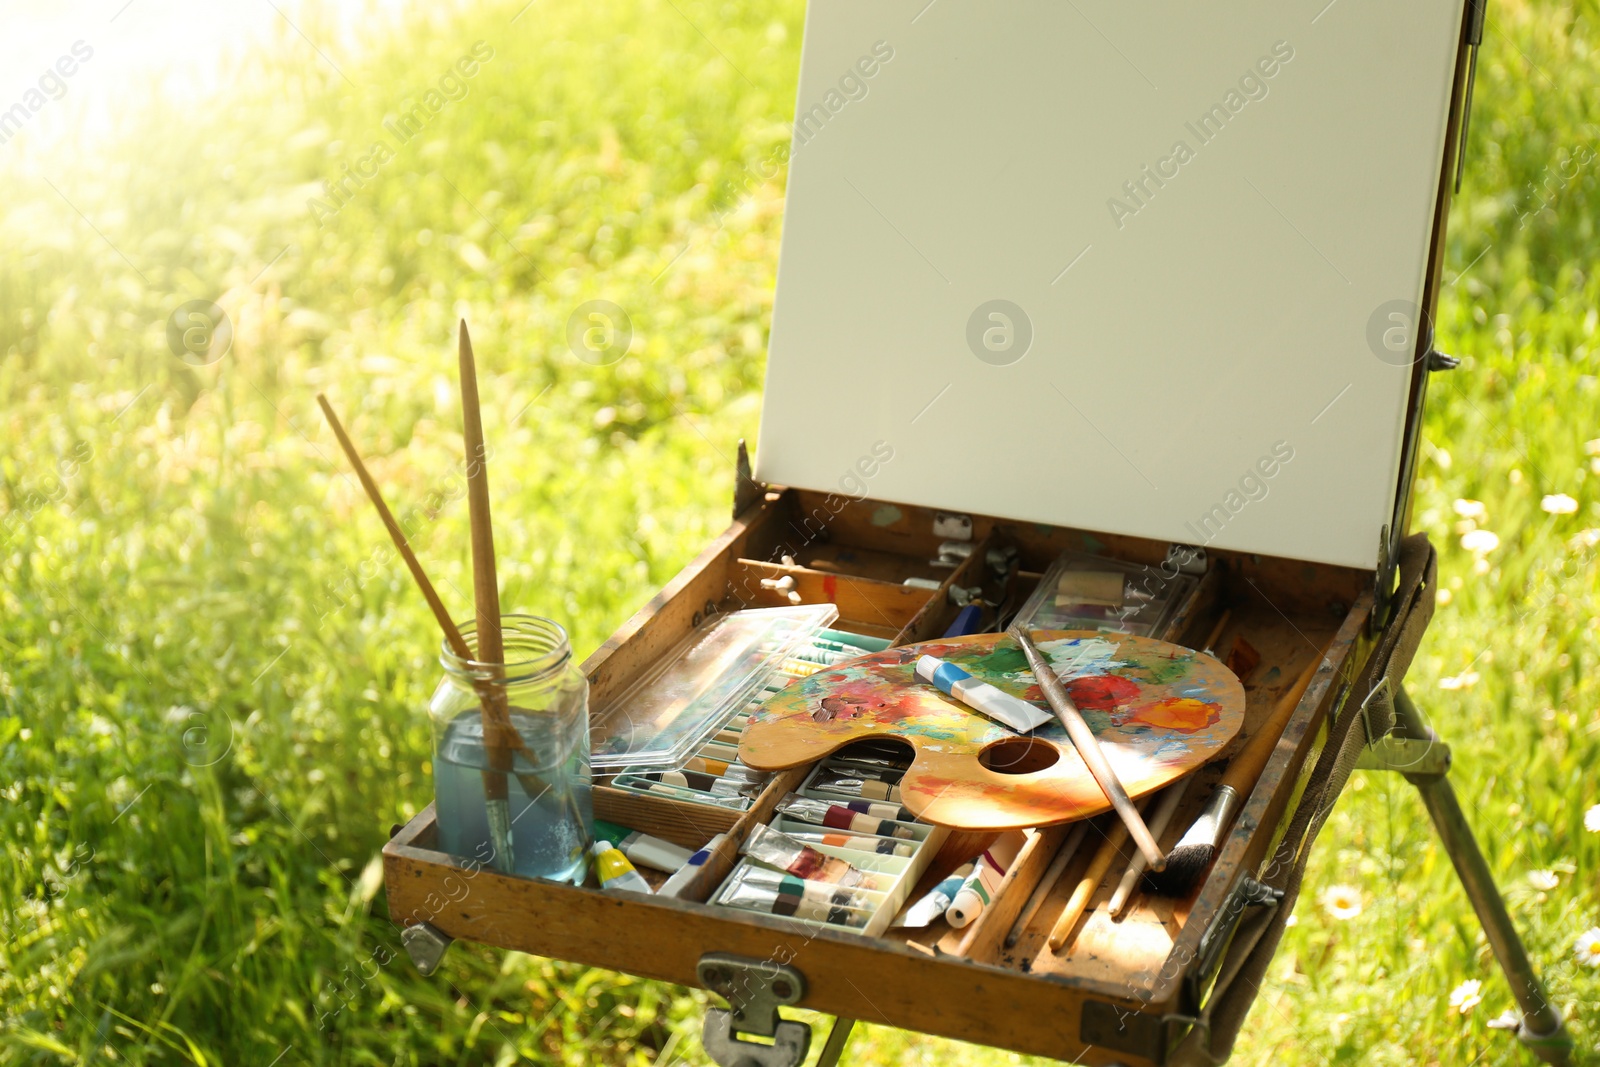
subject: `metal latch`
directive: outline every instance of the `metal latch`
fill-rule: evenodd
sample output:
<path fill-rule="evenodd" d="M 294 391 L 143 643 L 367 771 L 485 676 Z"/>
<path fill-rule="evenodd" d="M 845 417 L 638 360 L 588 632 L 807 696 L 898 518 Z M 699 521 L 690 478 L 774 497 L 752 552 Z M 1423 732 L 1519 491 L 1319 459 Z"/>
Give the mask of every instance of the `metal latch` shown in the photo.
<path fill-rule="evenodd" d="M 1222 964 L 1224 953 L 1236 933 L 1247 908 L 1259 906 L 1275 907 L 1282 901 L 1284 891 L 1246 875 L 1234 883 L 1214 918 L 1203 934 L 1196 953 L 1196 964 L 1185 976 L 1187 998 L 1193 1005 L 1204 1001 L 1204 992 Z"/>
<path fill-rule="evenodd" d="M 726 953 L 708 953 L 699 959 L 696 973 L 702 985 L 727 999 L 730 1009 L 708 1008 L 703 1028 L 702 1044 L 707 1054 L 722 1067 L 800 1067 L 809 1051 L 811 1032 L 809 1024 L 780 1018 L 779 1007 L 797 1004 L 804 996 L 806 987 L 803 975 L 793 967 L 770 960 L 757 960 Z M 739 1032 L 772 1039 L 771 1045 L 741 1039 Z"/>

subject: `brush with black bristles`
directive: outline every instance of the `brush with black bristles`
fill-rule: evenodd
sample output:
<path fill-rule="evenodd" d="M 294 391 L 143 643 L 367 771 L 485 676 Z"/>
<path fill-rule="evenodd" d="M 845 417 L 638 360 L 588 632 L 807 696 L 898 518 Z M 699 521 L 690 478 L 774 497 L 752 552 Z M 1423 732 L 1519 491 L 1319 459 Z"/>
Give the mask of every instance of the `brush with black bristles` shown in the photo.
<path fill-rule="evenodd" d="M 1232 760 L 1200 815 L 1167 856 L 1164 870 L 1150 870 L 1145 877 L 1145 888 L 1154 893 L 1171 897 L 1186 897 L 1211 865 L 1221 841 L 1244 799 L 1253 789 L 1324 657 L 1320 654 L 1309 665 L 1291 688 L 1283 694 L 1272 713 Z"/>

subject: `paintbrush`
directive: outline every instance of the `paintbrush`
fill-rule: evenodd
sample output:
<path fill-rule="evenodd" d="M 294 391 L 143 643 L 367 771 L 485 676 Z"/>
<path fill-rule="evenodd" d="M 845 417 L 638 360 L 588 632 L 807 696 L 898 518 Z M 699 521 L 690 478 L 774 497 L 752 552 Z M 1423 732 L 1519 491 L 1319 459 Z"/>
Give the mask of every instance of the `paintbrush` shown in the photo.
<path fill-rule="evenodd" d="M 1246 796 L 1254 787 L 1324 657 L 1320 654 L 1307 667 L 1295 683 L 1281 698 L 1268 718 L 1233 759 L 1201 813 L 1168 856 L 1165 871 L 1152 870 L 1145 878 L 1146 888 L 1161 895 L 1185 897 L 1210 866 L 1223 836 Z"/>
<path fill-rule="evenodd" d="M 1075 825 L 1058 848 L 1057 852 L 1004 939 L 1004 947 L 1008 949 L 1013 947 L 1044 901 L 1054 884 L 1058 880 L 1084 840 L 1090 825 L 1089 820 L 1082 820 Z"/>
<path fill-rule="evenodd" d="M 1078 883 L 1048 937 L 1049 949 L 1058 954 L 1067 943 L 1077 923 L 1087 909 L 1093 895 L 1114 861 L 1128 835 L 1127 823 L 1119 822 L 1113 824 Z"/>
<path fill-rule="evenodd" d="M 1022 649 L 1044 697 L 1063 725 L 1083 760 L 1120 817 L 1152 870 L 1160 871 L 1165 865 L 1166 858 L 1124 788 L 1090 727 L 1066 691 L 1059 678 L 1029 637 L 1020 627 L 1013 627 L 1008 633 Z"/>
<path fill-rule="evenodd" d="M 1214 655 L 1214 647 L 1231 618 L 1231 609 L 1225 609 L 1221 614 L 1209 635 L 1200 647 L 1203 652 L 1208 655 Z"/>
<path fill-rule="evenodd" d="M 1142 854 L 1138 854 L 1131 859 L 1107 906 L 1108 913 L 1114 919 L 1120 919 L 1130 899 L 1135 886 L 1148 867 Z M 1159 839 L 1173 818 L 1186 790 L 1187 782 L 1178 782 L 1167 787 L 1156 804 L 1149 823 L 1151 832 Z"/>
<path fill-rule="evenodd" d="M 468 495 L 478 663 L 503 669 L 504 657 L 491 516 L 486 467 L 487 455 L 482 426 L 474 357 L 464 318 L 459 327 L 459 366 Z M 485 777 L 486 809 L 491 841 L 497 857 L 503 856 L 505 869 L 512 868 L 508 775 L 513 765 L 508 741 L 510 726 L 503 693 L 491 692 L 485 702 L 484 739 L 489 769 L 497 773 Z"/>
<path fill-rule="evenodd" d="M 341 447 L 439 625 L 450 649 L 459 659 L 470 662 L 473 658 L 472 652 L 430 581 L 351 439 L 325 396 L 319 393 L 317 400 Z M 542 779 L 533 774 L 518 774 L 519 782 L 530 797 L 538 797 L 547 792 L 548 787 Z M 513 743 L 519 750 L 525 750 L 520 735 L 511 732 Z M 485 709 L 487 714 L 494 714 L 493 702 L 486 700 Z M 486 688 L 479 687 L 480 698 L 488 698 Z M 485 770 L 484 775 L 486 782 L 495 773 Z"/>

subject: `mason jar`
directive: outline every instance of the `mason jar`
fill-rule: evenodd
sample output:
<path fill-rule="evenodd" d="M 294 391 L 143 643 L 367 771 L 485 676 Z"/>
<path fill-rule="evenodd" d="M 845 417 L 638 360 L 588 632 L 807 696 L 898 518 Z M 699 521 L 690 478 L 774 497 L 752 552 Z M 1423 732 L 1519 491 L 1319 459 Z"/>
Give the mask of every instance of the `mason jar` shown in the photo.
<path fill-rule="evenodd" d="M 573 660 L 566 630 L 551 620 L 525 615 L 502 617 L 503 665 L 462 659 L 446 643 L 439 658 L 445 673 L 430 702 L 439 849 L 517 875 L 574 883 L 584 881 L 593 822 L 588 737 L 588 682 Z M 460 627 L 467 646 L 476 651 L 476 626 Z"/>

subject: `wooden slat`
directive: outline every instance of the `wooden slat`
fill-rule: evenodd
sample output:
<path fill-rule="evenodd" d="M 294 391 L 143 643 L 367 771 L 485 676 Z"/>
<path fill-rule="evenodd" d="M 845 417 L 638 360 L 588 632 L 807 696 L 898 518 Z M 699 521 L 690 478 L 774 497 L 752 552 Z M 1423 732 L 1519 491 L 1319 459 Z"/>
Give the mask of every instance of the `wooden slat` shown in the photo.
<path fill-rule="evenodd" d="M 600 784 L 592 790 L 595 816 L 692 849 L 698 849 L 716 834 L 729 831 L 736 823 L 742 813 L 709 805 L 694 804 L 663 796 L 646 795 Z"/>
<path fill-rule="evenodd" d="M 888 941 L 810 928 L 776 919 L 682 901 L 572 887 L 542 880 L 509 877 L 487 869 L 463 873 L 448 856 L 419 847 L 418 839 L 431 832 L 431 807 L 383 849 L 390 915 L 403 925 L 426 920 L 445 935 L 696 987 L 696 962 L 705 952 L 718 951 L 792 964 L 808 978 L 801 1008 L 960 1039 L 985 1041 L 1030 1053 L 1091 1064 L 1145 1065 L 1146 1061 L 1087 1048 L 1078 1036 L 1079 1016 L 1086 995 L 1130 1005 L 1130 989 L 1066 980 L 1044 981 L 1020 973 L 949 958 L 934 958 Z"/>
<path fill-rule="evenodd" d="M 729 565 L 729 582 L 737 597 L 756 606 L 786 605 L 789 601 L 780 594 L 761 588 L 762 579 L 794 578 L 796 591 L 807 604 L 834 603 L 839 607 L 841 620 L 847 624 L 855 622 L 899 630 L 907 625 L 930 600 L 933 591 L 864 578 L 836 575 L 798 566 L 794 567 L 741 558 Z"/>

